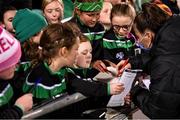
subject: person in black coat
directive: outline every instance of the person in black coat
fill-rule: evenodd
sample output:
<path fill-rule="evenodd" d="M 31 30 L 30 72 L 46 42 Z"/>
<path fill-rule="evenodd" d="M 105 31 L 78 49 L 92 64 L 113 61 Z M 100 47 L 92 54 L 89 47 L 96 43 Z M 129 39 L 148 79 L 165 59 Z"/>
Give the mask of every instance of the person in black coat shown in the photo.
<path fill-rule="evenodd" d="M 169 16 L 153 3 L 146 3 L 142 5 L 142 12 L 137 15 L 134 22 L 134 30 L 136 35 L 139 39 L 139 43 L 147 50 L 149 50 L 149 54 L 145 54 L 149 57 L 148 62 L 143 62 L 143 60 L 140 60 L 140 66 L 133 64 L 138 63 L 135 59 L 130 61 L 132 69 L 134 66 L 138 67 L 149 66 L 145 68 L 149 71 L 150 77 L 150 82 L 149 90 L 142 88 L 140 84 L 137 85 L 132 89 L 131 94 L 132 101 L 140 108 L 145 115 L 152 119 L 162 118 L 165 119 L 180 118 L 180 93 L 179 95 L 180 87 L 179 89 L 180 81 L 179 83 L 180 75 L 180 40 L 179 42 L 180 34 L 180 30 L 178 30 L 180 27 L 180 15 Z M 142 56 L 138 58 L 145 59 Z"/>

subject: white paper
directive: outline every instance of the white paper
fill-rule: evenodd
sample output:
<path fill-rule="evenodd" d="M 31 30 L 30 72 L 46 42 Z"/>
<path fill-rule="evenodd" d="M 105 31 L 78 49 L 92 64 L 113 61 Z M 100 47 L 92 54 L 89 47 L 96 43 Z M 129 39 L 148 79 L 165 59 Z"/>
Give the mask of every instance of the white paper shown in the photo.
<path fill-rule="evenodd" d="M 134 72 L 133 70 L 133 72 L 130 70 L 127 71 L 125 70 L 122 75 L 119 79 L 120 80 L 114 79 L 113 83 L 115 81 L 121 83 L 125 84 L 124 85 L 124 89 L 125 88 L 123 92 L 117 95 L 115 95 L 111 96 L 111 97 L 107 105 L 107 107 L 111 107 L 122 106 L 124 105 L 124 98 L 129 92 L 131 88 L 133 82 L 137 74 L 137 72 Z"/>
<path fill-rule="evenodd" d="M 113 76 L 116 76 L 118 72 L 117 72 L 116 68 L 112 67 L 107 67 L 108 72 L 99 72 L 94 78 L 94 79 L 101 80 L 111 80 L 115 77 Z"/>
<path fill-rule="evenodd" d="M 96 80 L 100 80 L 101 81 L 106 80 L 104 81 L 108 80 L 112 80 L 113 78 L 112 74 L 110 73 L 104 72 L 100 72 L 93 78 Z"/>
<path fill-rule="evenodd" d="M 143 82 L 147 89 L 149 90 L 150 80 L 151 79 L 143 79 Z"/>
<path fill-rule="evenodd" d="M 108 73 L 109 71 L 112 75 L 117 76 L 118 72 L 116 68 L 111 66 L 109 67 L 107 67 Z"/>

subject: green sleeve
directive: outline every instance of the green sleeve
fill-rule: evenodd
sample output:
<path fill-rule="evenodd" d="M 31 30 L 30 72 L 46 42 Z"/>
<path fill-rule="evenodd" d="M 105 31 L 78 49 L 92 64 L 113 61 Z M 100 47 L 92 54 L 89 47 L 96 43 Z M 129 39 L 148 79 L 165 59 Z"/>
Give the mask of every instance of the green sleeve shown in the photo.
<path fill-rule="evenodd" d="M 24 114 L 25 110 L 23 106 L 19 104 L 16 104 L 14 105 L 21 109 Z"/>
<path fill-rule="evenodd" d="M 110 90 L 110 82 L 108 82 L 107 89 L 108 96 L 109 95 L 111 95 Z"/>
<path fill-rule="evenodd" d="M 24 63 L 19 63 L 21 64 L 17 67 L 16 71 L 18 72 L 19 71 L 25 71 L 29 68 L 31 67 L 31 63 L 29 62 L 22 62 Z"/>

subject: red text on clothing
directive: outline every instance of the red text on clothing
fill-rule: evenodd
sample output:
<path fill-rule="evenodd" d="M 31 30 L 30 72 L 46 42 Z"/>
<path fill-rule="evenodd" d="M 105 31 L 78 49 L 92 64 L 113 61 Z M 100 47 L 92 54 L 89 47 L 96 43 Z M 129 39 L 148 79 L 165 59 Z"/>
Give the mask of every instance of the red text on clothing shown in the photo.
<path fill-rule="evenodd" d="M 8 50 L 8 48 L 9 50 L 12 45 L 13 47 L 14 42 L 14 41 L 15 40 L 11 41 L 6 38 L 2 38 L 4 37 L 0 38 L 0 54 Z"/>

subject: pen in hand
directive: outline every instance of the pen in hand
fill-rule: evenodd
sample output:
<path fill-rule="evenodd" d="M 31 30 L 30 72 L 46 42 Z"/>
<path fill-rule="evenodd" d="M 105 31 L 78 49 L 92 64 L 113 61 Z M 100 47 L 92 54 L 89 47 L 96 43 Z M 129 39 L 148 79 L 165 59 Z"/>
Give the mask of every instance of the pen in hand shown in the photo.
<path fill-rule="evenodd" d="M 122 73 L 121 69 L 124 69 L 127 64 L 128 64 L 129 60 L 129 58 L 125 60 L 122 66 L 118 69 L 118 73 L 117 76 L 120 76 Z"/>

